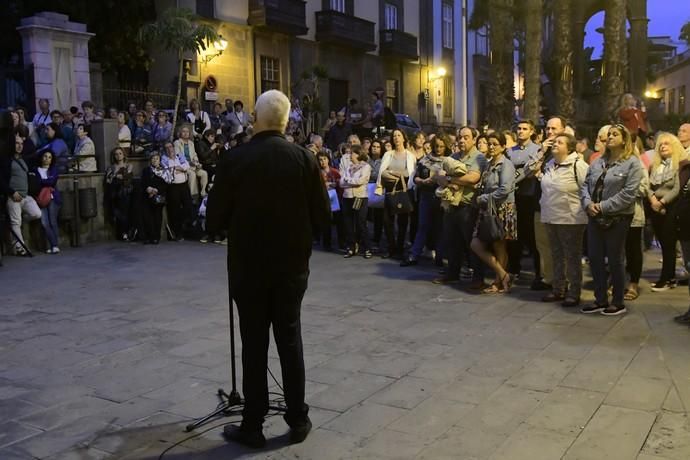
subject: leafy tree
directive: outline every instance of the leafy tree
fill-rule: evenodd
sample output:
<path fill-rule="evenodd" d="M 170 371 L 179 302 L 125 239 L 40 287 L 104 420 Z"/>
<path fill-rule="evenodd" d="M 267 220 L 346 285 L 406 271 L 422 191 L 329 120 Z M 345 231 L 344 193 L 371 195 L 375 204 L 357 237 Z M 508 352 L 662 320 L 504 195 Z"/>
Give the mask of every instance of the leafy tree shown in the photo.
<path fill-rule="evenodd" d="M 190 10 L 185 8 L 171 8 L 164 11 L 156 21 L 144 25 L 139 32 L 139 38 L 142 43 L 156 42 L 156 44 L 169 51 L 176 53 L 178 61 L 178 76 L 173 121 L 173 126 L 176 125 L 184 75 L 184 53 L 193 52 L 198 53 L 206 49 L 209 44 L 219 39 L 216 29 L 210 25 L 199 21 L 197 16 Z"/>
<path fill-rule="evenodd" d="M 299 80 L 292 85 L 292 92 L 299 97 L 300 93 L 302 97 L 302 107 L 305 118 L 305 133 L 317 132 L 319 127 L 318 118 L 320 113 L 323 109 L 320 96 L 320 80 L 328 79 L 328 73 L 324 66 L 315 65 L 302 73 Z"/>
<path fill-rule="evenodd" d="M 684 41 L 690 45 L 690 20 L 683 25 L 681 29 L 679 38 Z"/>

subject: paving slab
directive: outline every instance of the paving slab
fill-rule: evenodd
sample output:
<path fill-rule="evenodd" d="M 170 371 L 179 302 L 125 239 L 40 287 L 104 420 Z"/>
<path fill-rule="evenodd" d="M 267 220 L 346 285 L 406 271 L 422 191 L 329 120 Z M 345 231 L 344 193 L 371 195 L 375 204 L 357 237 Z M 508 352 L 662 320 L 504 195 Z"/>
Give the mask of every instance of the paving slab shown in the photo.
<path fill-rule="evenodd" d="M 656 418 L 656 414 L 637 410 L 602 405 L 588 424 L 583 432 L 576 440 L 563 458 L 565 460 L 580 460 L 602 458 L 614 460 L 622 460 L 634 458 L 638 455 L 649 433 Z"/>
<path fill-rule="evenodd" d="M 519 283 L 509 296 L 472 295 L 459 286 L 433 286 L 434 269 L 425 265 L 403 270 L 393 260 L 344 260 L 337 254 L 314 251 L 309 289 L 302 308 L 307 383 L 306 394 L 314 429 L 305 443 L 291 446 L 287 441 L 288 428 L 280 416 L 269 417 L 264 426 L 269 443 L 257 452 L 225 441 L 221 435 L 223 425 L 240 421 L 237 415 L 216 420 L 192 439 L 182 429 L 192 418 L 207 414 L 217 405 L 216 389 L 230 387 L 225 251 L 221 246 L 185 242 L 154 247 L 116 244 L 89 245 L 64 251 L 43 265 L 39 254 L 35 259 L 8 258 L 0 272 L 0 283 L 16 287 L 3 301 L 0 325 L 0 460 L 43 458 L 52 460 L 157 459 L 166 447 L 182 442 L 163 457 L 175 460 L 276 459 L 306 460 L 403 458 L 452 459 L 528 458 L 677 460 L 690 458 L 687 413 L 690 402 L 690 368 L 687 363 L 689 329 L 673 324 L 672 317 L 687 306 L 687 291 L 679 289 L 653 296 L 646 288 L 624 317 L 606 318 L 539 302 L 539 296 Z M 56 287 L 52 281 L 68 272 L 76 279 L 69 291 Z M 273 344 L 268 351 L 271 371 L 281 380 L 277 350 Z M 652 278 L 659 267 L 654 250 L 646 254 Z M 58 299 L 47 308 L 44 298 Z M 238 386 L 243 372 L 238 359 Z M 150 296 L 152 286 L 163 295 Z M 184 283 L 174 274 L 185 272 Z"/>

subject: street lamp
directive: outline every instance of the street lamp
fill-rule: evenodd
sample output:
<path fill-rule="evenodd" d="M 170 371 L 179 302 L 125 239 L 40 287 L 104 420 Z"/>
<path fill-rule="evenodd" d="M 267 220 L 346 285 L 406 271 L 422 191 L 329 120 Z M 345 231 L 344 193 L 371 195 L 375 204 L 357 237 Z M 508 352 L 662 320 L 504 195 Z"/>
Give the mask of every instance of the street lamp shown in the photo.
<path fill-rule="evenodd" d="M 213 47 L 217 53 L 213 54 L 207 54 L 203 57 L 203 61 L 207 64 L 212 60 L 217 57 L 221 55 L 226 49 L 228 45 L 228 41 L 223 38 L 220 34 L 218 40 L 213 42 Z"/>
<path fill-rule="evenodd" d="M 442 67 L 438 67 L 435 72 L 436 76 L 437 77 L 433 77 L 432 80 L 433 81 L 437 79 L 445 77 L 447 73 L 447 71 L 444 67 L 440 66 Z"/>
<path fill-rule="evenodd" d="M 652 98 L 656 98 L 656 92 L 651 90 L 646 90 L 644 94 L 646 98 L 650 99 Z"/>

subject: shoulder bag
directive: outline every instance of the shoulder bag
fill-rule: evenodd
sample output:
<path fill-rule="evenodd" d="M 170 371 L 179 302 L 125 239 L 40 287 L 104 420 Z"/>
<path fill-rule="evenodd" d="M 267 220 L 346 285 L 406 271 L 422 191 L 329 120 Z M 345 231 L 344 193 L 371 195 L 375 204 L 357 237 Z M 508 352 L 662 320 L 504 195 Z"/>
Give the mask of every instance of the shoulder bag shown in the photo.
<path fill-rule="evenodd" d="M 391 214 L 402 214 L 411 213 L 414 209 L 409 193 L 408 195 L 406 181 L 398 178 L 395 183 L 392 191 L 385 194 L 385 206 Z M 399 182 L 402 182 L 402 190 L 396 190 L 397 186 Z"/>
<path fill-rule="evenodd" d="M 486 243 L 490 243 L 501 240 L 505 238 L 505 231 L 503 223 L 498 215 L 496 206 L 493 198 L 490 194 L 486 212 L 481 213 L 478 224 L 477 235 L 479 240 Z"/>

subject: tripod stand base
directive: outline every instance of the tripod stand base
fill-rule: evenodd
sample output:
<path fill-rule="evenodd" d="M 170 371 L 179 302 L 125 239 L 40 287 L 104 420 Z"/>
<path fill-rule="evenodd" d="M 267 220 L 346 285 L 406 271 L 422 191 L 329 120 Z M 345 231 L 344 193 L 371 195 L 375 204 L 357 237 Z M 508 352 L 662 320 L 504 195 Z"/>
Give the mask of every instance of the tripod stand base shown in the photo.
<path fill-rule="evenodd" d="M 185 427 L 185 431 L 189 432 L 213 419 L 217 417 L 234 415 L 240 413 L 240 409 L 244 402 L 239 394 L 236 390 L 232 390 L 229 394 L 221 388 L 216 392 L 221 401 L 216 409 L 207 415 L 196 420 Z"/>
<path fill-rule="evenodd" d="M 185 432 L 189 432 L 217 417 L 224 417 L 241 414 L 241 410 L 244 405 L 244 401 L 237 390 L 232 390 L 229 394 L 222 389 L 218 389 L 217 394 L 221 401 L 216 409 L 207 415 L 196 420 L 185 427 Z M 283 405 L 270 404 L 268 408 L 276 412 L 285 413 L 288 409 Z"/>

